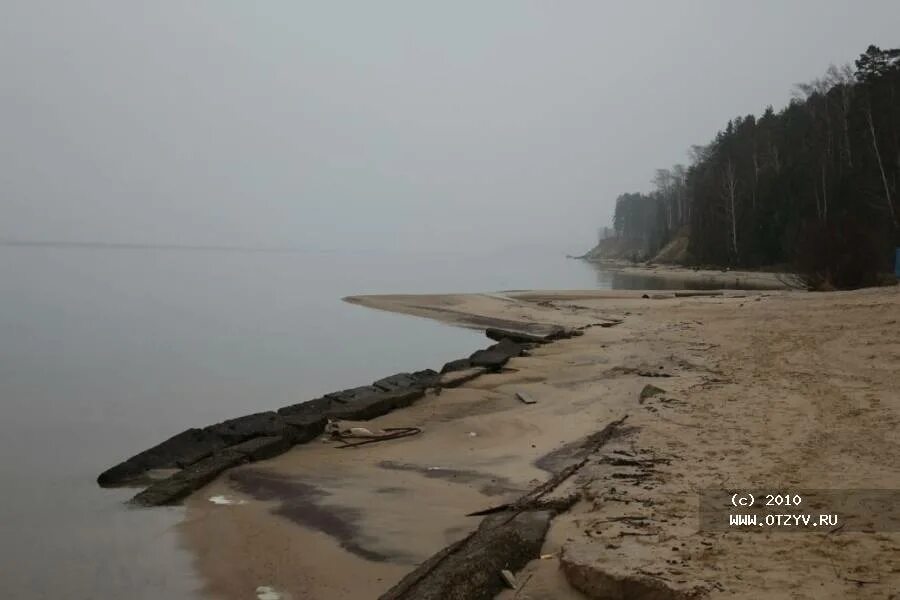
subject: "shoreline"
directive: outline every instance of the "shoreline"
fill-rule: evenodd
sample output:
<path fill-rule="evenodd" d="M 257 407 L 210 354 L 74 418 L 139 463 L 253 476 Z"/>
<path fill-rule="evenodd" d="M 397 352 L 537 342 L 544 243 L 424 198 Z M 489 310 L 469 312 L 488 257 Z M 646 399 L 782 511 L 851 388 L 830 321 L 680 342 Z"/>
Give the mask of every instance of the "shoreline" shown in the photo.
<path fill-rule="evenodd" d="M 791 284 L 793 274 L 767 271 L 756 271 L 721 269 L 698 268 L 662 263 L 636 263 L 620 259 L 612 259 L 575 257 L 575 259 L 602 266 L 611 272 L 653 278 L 676 283 L 688 283 L 718 288 L 727 288 L 753 290 L 797 289 Z"/>
<path fill-rule="evenodd" d="M 583 328 L 583 335 L 529 348 L 527 356 L 511 357 L 497 373 L 485 373 L 454 388 L 430 388 L 412 406 L 363 422 L 369 428 L 421 426 L 422 435 L 346 450 L 313 440 L 271 459 L 233 468 L 187 499 L 187 518 L 178 528 L 212 597 L 243 598 L 265 587 L 281 598 L 369 598 L 382 594 L 436 552 L 463 539 L 478 527 L 479 520 L 465 514 L 514 500 L 551 476 L 546 457 L 559 455 L 625 414 L 629 433 L 590 455 L 586 466 L 567 483 L 580 499 L 552 520 L 539 553 L 518 572 L 520 598 L 591 598 L 606 585 L 657 586 L 666 597 L 758 598 L 802 597 L 804 581 L 823 581 L 814 598 L 859 598 L 900 585 L 897 534 L 834 533 L 826 547 L 811 543 L 807 535 L 697 533 L 695 490 L 723 484 L 812 489 L 845 486 L 879 488 L 900 484 L 895 426 L 900 420 L 900 401 L 890 390 L 900 388 L 890 357 L 898 358 L 897 290 L 876 289 L 824 294 L 779 291 L 647 299 L 638 291 L 521 291 L 498 294 L 355 296 L 349 302 L 474 328 L 513 323 L 540 333 L 551 327 Z M 526 406 L 515 395 L 521 391 L 537 401 Z M 648 384 L 663 391 L 645 398 Z M 233 504 L 212 503 L 220 495 Z M 752 563 L 756 577 L 743 572 Z M 496 597 L 512 599 L 512 590 Z M 878 583 L 855 584 L 854 578 Z"/>

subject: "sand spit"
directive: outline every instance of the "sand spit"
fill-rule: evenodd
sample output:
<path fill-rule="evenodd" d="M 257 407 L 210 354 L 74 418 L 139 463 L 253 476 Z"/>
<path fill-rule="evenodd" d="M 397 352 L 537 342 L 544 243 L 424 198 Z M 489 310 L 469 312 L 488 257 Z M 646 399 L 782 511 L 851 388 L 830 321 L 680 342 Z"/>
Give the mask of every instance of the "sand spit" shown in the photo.
<path fill-rule="evenodd" d="M 742 487 L 789 491 L 799 489 L 900 488 L 900 310 L 900 293 L 896 288 L 824 294 L 779 291 L 647 299 L 639 292 L 518 292 L 499 295 L 372 296 L 350 299 L 357 304 L 482 328 L 500 323 L 536 328 L 553 324 L 584 328 L 583 336 L 533 347 L 527 356 L 512 358 L 501 371 L 428 392 L 416 404 L 367 422 L 366 427 L 422 427 L 422 435 L 350 449 L 314 441 L 269 460 L 234 468 L 188 499 L 188 517 L 180 529 L 213 598 L 253 598 L 261 586 L 277 590 L 282 598 L 377 598 L 441 549 L 467 538 L 483 520 L 464 515 L 516 499 L 551 477 L 570 448 L 626 414 L 628 430 L 592 454 L 566 485 L 580 499 L 550 521 L 541 549 L 514 575 L 519 589 L 501 592 L 497 598 L 736 598 L 753 599 L 890 598 L 900 587 L 900 533 L 873 531 L 782 532 L 777 530 L 698 532 L 698 492 L 707 488 Z M 237 501 L 223 506 L 208 501 L 222 495 Z M 522 391 L 537 402 L 525 405 L 515 394 Z M 661 390 L 641 394 L 648 384 Z"/>

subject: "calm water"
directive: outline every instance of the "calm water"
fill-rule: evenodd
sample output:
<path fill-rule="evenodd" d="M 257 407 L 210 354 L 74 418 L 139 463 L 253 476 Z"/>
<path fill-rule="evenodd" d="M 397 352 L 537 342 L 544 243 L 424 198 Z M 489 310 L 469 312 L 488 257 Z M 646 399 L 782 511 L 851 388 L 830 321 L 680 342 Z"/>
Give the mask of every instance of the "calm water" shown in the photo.
<path fill-rule="evenodd" d="M 479 258 L 452 255 L 384 256 L 327 253 L 291 254 L 120 249 L 0 248 L 0 479 L 0 586 L 4 598 L 191 598 L 200 584 L 191 573 L 189 553 L 179 547 L 174 530 L 182 509 L 131 510 L 122 505 L 133 490 L 100 490 L 93 481 L 102 469 L 183 429 L 307 399 L 340 388 L 364 384 L 389 373 L 437 366 L 487 343 L 478 333 L 350 305 L 339 298 L 358 293 L 455 292 L 534 288 L 648 287 L 654 284 L 598 271 L 589 264 L 546 254 L 499 254 Z"/>

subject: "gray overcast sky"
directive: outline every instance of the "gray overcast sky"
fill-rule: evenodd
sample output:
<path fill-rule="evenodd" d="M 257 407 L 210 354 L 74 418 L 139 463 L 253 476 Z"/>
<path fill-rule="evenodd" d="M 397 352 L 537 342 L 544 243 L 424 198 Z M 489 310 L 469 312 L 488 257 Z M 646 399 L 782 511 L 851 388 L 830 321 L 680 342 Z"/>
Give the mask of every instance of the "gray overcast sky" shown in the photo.
<path fill-rule="evenodd" d="M 0 236 L 16 238 L 226 244 L 295 244 L 356 250 L 483 249 L 539 244 L 565 251 L 587 250 L 620 192 L 647 189 L 654 169 L 685 161 L 689 144 L 707 142 L 730 117 L 786 104 L 793 84 L 820 76 L 830 63 L 850 62 L 870 44 L 900 46 L 900 2 L 889 0 L 578 2 L 473 1 L 409 2 L 192 1 L 0 0 Z"/>

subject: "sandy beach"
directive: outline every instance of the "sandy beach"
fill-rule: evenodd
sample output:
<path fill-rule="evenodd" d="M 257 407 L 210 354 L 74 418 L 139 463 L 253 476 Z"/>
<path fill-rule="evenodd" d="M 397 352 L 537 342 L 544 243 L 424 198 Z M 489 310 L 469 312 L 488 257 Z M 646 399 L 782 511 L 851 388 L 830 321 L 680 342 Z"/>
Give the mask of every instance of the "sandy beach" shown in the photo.
<path fill-rule="evenodd" d="M 555 325 L 583 329 L 584 335 L 533 348 L 528 355 L 510 360 L 500 373 L 485 374 L 456 388 L 432 390 L 412 406 L 365 423 L 368 428 L 421 427 L 421 435 L 354 448 L 313 440 L 273 459 L 234 468 L 187 499 L 187 516 L 179 530 L 211 597 L 277 599 L 376 598 L 431 555 L 475 530 L 481 518 L 464 515 L 517 498 L 551 476 L 555 454 L 625 416 L 625 431 L 601 449 L 565 484 L 579 496 L 574 506 L 553 518 L 539 557 L 516 574 L 518 589 L 501 593 L 499 598 L 732 598 L 753 599 L 892 598 L 900 586 L 900 533 L 879 531 L 698 531 L 698 493 L 707 488 L 745 487 L 777 490 L 900 488 L 900 372 L 900 289 L 885 288 L 823 294 L 787 291 L 745 291 L 703 296 L 642 298 L 642 292 L 588 291 L 481 294 L 362 296 L 347 299 L 355 304 L 474 328 Z M 522 391 L 537 402 L 524 405 L 515 393 Z"/>

